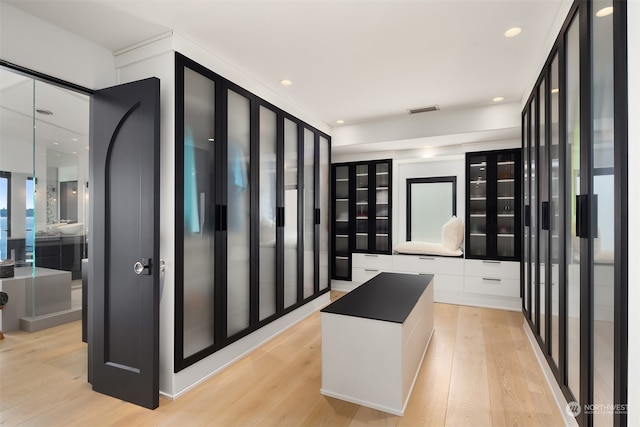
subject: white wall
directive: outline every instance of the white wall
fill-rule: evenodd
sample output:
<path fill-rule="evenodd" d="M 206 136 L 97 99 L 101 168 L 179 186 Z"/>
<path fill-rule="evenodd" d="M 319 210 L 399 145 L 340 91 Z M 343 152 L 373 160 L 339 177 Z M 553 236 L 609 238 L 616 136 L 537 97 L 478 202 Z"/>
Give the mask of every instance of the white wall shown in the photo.
<path fill-rule="evenodd" d="M 633 184 L 640 182 L 640 169 L 637 164 L 640 157 L 640 97 L 640 1 L 627 1 L 628 23 L 628 93 L 629 99 L 628 106 L 629 176 L 629 191 L 628 195 L 629 211 L 628 215 L 629 231 L 629 247 L 628 258 L 629 262 L 628 277 L 629 290 L 628 301 L 628 323 L 629 327 L 628 340 L 629 349 L 628 354 L 629 367 L 628 378 L 628 426 L 640 425 L 640 330 L 634 326 L 640 324 L 640 310 L 636 310 L 640 304 L 640 265 L 638 261 L 640 257 L 640 224 L 637 219 L 640 215 L 640 193 Z"/>
<path fill-rule="evenodd" d="M 387 145 L 389 150 L 400 149 L 408 149 L 404 142 L 417 143 L 424 145 L 457 144 L 518 137 L 521 123 L 520 115 L 521 107 L 519 103 L 507 103 L 430 112 L 411 115 L 406 115 L 385 119 L 335 127 L 332 136 L 332 146 L 337 147 L 365 144 L 372 145 L 379 149 Z M 394 145 L 389 144 L 392 140 Z"/>
<path fill-rule="evenodd" d="M 115 83 L 115 71 L 112 53 L 101 47 L 40 19 L 36 18 L 0 1 L 0 59 L 92 89 L 107 87 Z"/>
<path fill-rule="evenodd" d="M 429 159 L 402 160 L 394 162 L 393 169 L 393 198 L 392 238 L 393 246 L 400 242 L 406 241 L 407 192 L 406 187 L 407 179 L 433 177 L 456 176 L 456 211 L 459 218 L 465 218 L 465 155 L 456 155 Z"/>

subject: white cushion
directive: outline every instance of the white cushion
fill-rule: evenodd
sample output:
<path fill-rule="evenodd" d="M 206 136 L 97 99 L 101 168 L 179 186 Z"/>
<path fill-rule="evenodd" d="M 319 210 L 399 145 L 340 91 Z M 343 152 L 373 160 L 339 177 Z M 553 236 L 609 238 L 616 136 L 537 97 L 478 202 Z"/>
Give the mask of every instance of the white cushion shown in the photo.
<path fill-rule="evenodd" d="M 414 241 L 409 241 L 405 242 L 402 242 L 395 245 L 394 249 L 397 253 L 408 254 L 430 255 L 449 256 L 458 256 L 462 255 L 462 250 L 458 248 L 452 251 L 441 244 L 428 242 Z"/>
<path fill-rule="evenodd" d="M 459 248 L 463 241 L 464 237 L 464 223 L 462 219 L 453 216 L 442 228 L 442 245 L 448 249 L 453 251 Z"/>

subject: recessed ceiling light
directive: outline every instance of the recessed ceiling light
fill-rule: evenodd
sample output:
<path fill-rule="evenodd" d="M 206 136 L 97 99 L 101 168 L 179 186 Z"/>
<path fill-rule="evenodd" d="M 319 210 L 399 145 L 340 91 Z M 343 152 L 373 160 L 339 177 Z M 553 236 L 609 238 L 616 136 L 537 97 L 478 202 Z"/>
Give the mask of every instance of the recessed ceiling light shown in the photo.
<path fill-rule="evenodd" d="M 552 94 L 556 94 L 559 93 L 560 89 L 559 91 L 559 88 L 552 88 L 551 91 Z"/>
<path fill-rule="evenodd" d="M 283 79 L 284 80 L 280 80 L 280 84 L 284 86 L 288 86 L 292 85 L 292 81 L 291 80 Z"/>
<path fill-rule="evenodd" d="M 84 149 L 89 150 L 90 148 L 90 146 L 88 145 L 84 147 L 86 148 Z"/>
<path fill-rule="evenodd" d="M 504 100 L 504 97 L 499 96 L 494 98 L 493 97 L 493 102 L 500 102 Z"/>
<path fill-rule="evenodd" d="M 522 29 L 519 27 L 513 27 L 504 32 L 504 36 L 510 38 L 516 36 L 521 33 Z"/>
<path fill-rule="evenodd" d="M 76 142 L 78 141 L 78 138 L 73 137 L 72 136 L 71 141 Z"/>
<path fill-rule="evenodd" d="M 345 121 L 340 119 L 335 121 L 337 122 L 335 123 L 339 124 L 343 124 L 344 122 Z"/>
<path fill-rule="evenodd" d="M 599 17 L 604 17 L 612 14 L 613 12 L 613 8 L 612 6 L 608 6 L 601 9 L 596 12 L 596 16 Z"/>
<path fill-rule="evenodd" d="M 54 141 L 53 144 L 55 145 L 59 145 L 59 142 Z"/>
<path fill-rule="evenodd" d="M 77 154 L 77 152 L 75 151 L 70 152 L 73 154 Z"/>
<path fill-rule="evenodd" d="M 208 138 L 209 143 L 210 142 L 214 142 L 215 141 L 214 138 Z"/>

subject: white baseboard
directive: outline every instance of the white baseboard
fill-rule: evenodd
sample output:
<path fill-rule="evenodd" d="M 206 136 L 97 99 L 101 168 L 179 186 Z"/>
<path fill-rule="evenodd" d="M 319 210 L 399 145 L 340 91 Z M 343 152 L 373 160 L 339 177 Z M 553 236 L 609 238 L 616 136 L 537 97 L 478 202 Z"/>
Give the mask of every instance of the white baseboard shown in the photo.
<path fill-rule="evenodd" d="M 540 367 L 553 395 L 561 415 L 562 416 L 566 426 L 579 427 L 579 425 L 574 417 L 567 412 L 567 402 L 559 386 L 551 369 L 547 363 L 544 355 L 541 350 L 526 319 L 523 323 L 523 327 L 528 338 L 537 360 Z"/>

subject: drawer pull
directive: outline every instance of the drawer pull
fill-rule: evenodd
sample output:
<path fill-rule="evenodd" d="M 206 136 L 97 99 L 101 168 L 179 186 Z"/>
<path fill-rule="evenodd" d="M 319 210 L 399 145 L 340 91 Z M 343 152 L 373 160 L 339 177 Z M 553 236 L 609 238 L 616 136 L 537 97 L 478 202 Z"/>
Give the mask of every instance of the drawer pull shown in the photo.
<path fill-rule="evenodd" d="M 433 257 L 419 257 L 420 260 L 432 260 L 432 261 L 436 259 Z"/>
<path fill-rule="evenodd" d="M 500 282 L 501 282 L 501 279 L 495 278 L 482 278 L 483 281 Z"/>
<path fill-rule="evenodd" d="M 483 260 L 482 262 L 486 264 L 501 264 L 501 261 L 493 261 Z"/>
<path fill-rule="evenodd" d="M 366 269 L 363 271 L 368 272 L 377 272 L 380 270 L 372 269 Z"/>
<path fill-rule="evenodd" d="M 372 257 L 377 258 L 378 256 L 379 255 L 371 254 L 366 254 L 363 256 L 368 257 Z"/>

